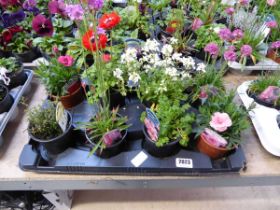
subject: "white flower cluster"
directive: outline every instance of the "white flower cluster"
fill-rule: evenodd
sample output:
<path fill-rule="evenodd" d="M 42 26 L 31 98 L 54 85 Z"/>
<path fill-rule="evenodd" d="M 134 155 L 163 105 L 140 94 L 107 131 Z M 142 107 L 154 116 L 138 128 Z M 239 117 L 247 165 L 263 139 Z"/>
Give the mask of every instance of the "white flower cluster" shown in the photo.
<path fill-rule="evenodd" d="M 137 61 L 137 49 L 133 48 L 128 48 L 121 56 L 121 63 L 125 63 L 127 64 Z"/>
<path fill-rule="evenodd" d="M 0 80 L 2 80 L 3 81 L 5 85 L 9 85 L 10 81 L 10 78 L 6 75 L 8 72 L 8 70 L 6 68 L 2 67 L 0 67 Z"/>

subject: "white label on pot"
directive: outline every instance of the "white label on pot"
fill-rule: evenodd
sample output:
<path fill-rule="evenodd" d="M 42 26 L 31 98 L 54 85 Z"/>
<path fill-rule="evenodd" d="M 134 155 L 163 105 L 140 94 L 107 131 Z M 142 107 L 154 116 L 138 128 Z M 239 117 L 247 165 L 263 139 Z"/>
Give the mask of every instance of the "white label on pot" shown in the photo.
<path fill-rule="evenodd" d="M 176 158 L 176 167 L 183 168 L 193 168 L 193 161 L 192 159 L 180 158 Z"/>
<path fill-rule="evenodd" d="M 68 119 L 68 115 L 64 108 L 63 107 L 60 101 L 57 105 L 56 110 L 56 118 L 57 122 L 63 131 L 64 132 L 66 131 L 67 127 Z"/>
<path fill-rule="evenodd" d="M 136 167 L 138 167 L 144 163 L 144 161 L 149 157 L 142 151 L 136 155 L 131 161 L 132 164 Z"/>

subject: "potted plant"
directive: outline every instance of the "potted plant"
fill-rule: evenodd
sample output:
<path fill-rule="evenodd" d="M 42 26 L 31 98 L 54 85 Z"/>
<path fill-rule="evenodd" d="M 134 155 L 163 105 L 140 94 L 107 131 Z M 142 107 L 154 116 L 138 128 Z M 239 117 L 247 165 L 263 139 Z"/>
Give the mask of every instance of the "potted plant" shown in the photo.
<path fill-rule="evenodd" d="M 80 79 L 80 70 L 76 68 L 74 60 L 71 56 L 65 55 L 67 56 L 60 56 L 57 58 L 53 58 L 47 63 L 41 63 L 38 68 L 36 73 L 39 77 L 41 81 L 45 86 L 49 95 L 52 100 L 60 100 L 63 106 L 67 109 L 71 108 L 79 104 L 84 100 L 85 96 L 84 90 L 82 86 L 82 83 Z"/>
<path fill-rule="evenodd" d="M 248 88 L 247 92 L 248 96 L 252 98 L 258 103 L 265 106 L 273 108 L 280 109 L 280 85 L 279 81 L 280 79 L 280 75 L 278 74 L 274 74 L 270 75 L 266 74 L 261 76 L 251 83 Z"/>
<path fill-rule="evenodd" d="M 13 99 L 11 95 L 10 96 L 8 88 L 4 85 L 0 84 L 0 114 L 4 113 L 5 112 L 9 111 L 9 110 L 11 107 L 13 103 Z M 0 77 L 1 79 L 1 75 Z"/>
<path fill-rule="evenodd" d="M 143 141 L 143 148 L 147 151 L 154 156 L 159 157 L 165 157 L 170 156 L 176 154 L 180 150 L 180 146 L 187 147 L 189 140 L 189 136 L 192 130 L 192 124 L 194 121 L 194 114 L 188 112 L 190 107 L 187 103 L 181 106 L 179 100 L 171 101 L 166 97 L 161 97 L 157 105 L 151 107 L 151 109 L 148 109 L 142 114 L 141 119 L 144 123 L 143 132 L 145 137 Z"/>
<path fill-rule="evenodd" d="M 28 127 L 28 133 L 31 139 L 43 145 L 44 148 L 51 154 L 55 155 L 60 153 L 67 149 L 72 144 L 72 140 L 71 135 L 73 129 L 72 124 L 72 117 L 70 112 L 64 110 L 62 120 L 58 119 L 56 112 L 56 106 L 50 102 L 45 103 L 45 104 L 30 108 L 27 112 L 28 122 L 29 122 Z"/>
<path fill-rule="evenodd" d="M 279 64 L 280 64 L 280 51 L 279 53 L 280 45 L 280 40 L 278 41 L 276 41 L 271 44 L 267 54 L 267 57 L 271 59 Z"/>
<path fill-rule="evenodd" d="M 4 68 L 6 72 L 6 76 L 10 79 L 9 80 L 8 88 L 11 89 L 24 84 L 27 79 L 27 76 L 23 70 L 23 66 L 21 62 L 16 59 L 15 57 L 11 57 L 7 58 L 3 57 L 4 58 L 0 58 L 0 68 Z"/>
<path fill-rule="evenodd" d="M 118 108 L 114 109 L 111 111 L 108 106 L 99 106 L 98 113 L 93 117 L 91 121 L 87 123 L 83 126 L 85 129 L 85 134 L 88 141 L 93 147 L 89 155 L 90 156 L 94 154 L 100 157 L 104 158 L 108 158 L 116 155 L 121 152 L 126 139 L 127 134 L 127 130 L 130 125 L 126 123 L 128 119 L 118 114 Z"/>
<path fill-rule="evenodd" d="M 208 98 L 207 102 L 202 106 L 199 107 L 199 113 L 196 119 L 196 126 L 194 130 L 196 134 L 196 137 L 198 137 L 197 146 L 198 151 L 207 155 L 213 159 L 218 159 L 224 157 L 232 151 L 239 146 L 242 141 L 241 136 L 241 132 L 248 127 L 247 113 L 244 108 L 234 103 L 233 101 L 235 94 L 234 90 L 228 94 L 224 93 L 222 94 L 218 94 Z"/>

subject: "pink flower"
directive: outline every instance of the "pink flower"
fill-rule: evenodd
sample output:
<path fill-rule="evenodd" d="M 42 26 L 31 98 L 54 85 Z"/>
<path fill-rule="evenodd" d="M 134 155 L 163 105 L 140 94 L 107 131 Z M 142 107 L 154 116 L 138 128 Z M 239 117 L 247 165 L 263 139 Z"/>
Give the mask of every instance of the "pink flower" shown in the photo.
<path fill-rule="evenodd" d="M 147 118 L 145 118 L 144 123 L 147 130 L 147 132 L 152 141 L 157 141 L 158 139 L 158 134 L 159 128 L 156 128 L 153 122 L 152 122 Z"/>
<path fill-rule="evenodd" d="M 234 9 L 233 7 L 228 7 L 230 8 L 226 8 L 226 11 L 225 9 L 226 14 L 231 15 L 233 15 L 235 10 Z"/>
<path fill-rule="evenodd" d="M 192 24 L 192 26 L 191 26 L 193 31 L 195 31 L 200 28 L 203 24 L 202 20 L 198 18 L 195 18 Z"/>
<path fill-rule="evenodd" d="M 280 40 L 278 41 L 276 41 L 271 44 L 271 48 L 273 49 L 277 49 L 280 48 Z"/>
<path fill-rule="evenodd" d="M 233 37 L 237 40 L 242 39 L 244 35 L 243 31 L 240 29 L 235 29 L 232 33 Z"/>
<path fill-rule="evenodd" d="M 267 0 L 267 2 L 266 0 L 267 4 L 271 6 L 275 6 L 277 2 L 277 0 Z"/>
<path fill-rule="evenodd" d="M 69 67 L 73 65 L 74 61 L 73 57 L 72 57 L 68 55 L 64 56 L 59 56 L 58 61 L 60 63 L 66 67 Z"/>
<path fill-rule="evenodd" d="M 212 42 L 210 43 L 205 46 L 204 51 L 208 53 L 213 57 L 217 57 L 219 53 L 219 47 L 216 43 Z"/>
<path fill-rule="evenodd" d="M 110 62 L 112 58 L 110 54 L 108 53 L 106 53 L 102 55 L 102 60 L 105 64 L 106 63 Z"/>
<path fill-rule="evenodd" d="M 227 61 L 233 61 L 231 62 L 236 61 L 237 57 L 236 53 L 235 52 L 231 50 L 228 50 L 224 52 L 224 59 Z"/>
<path fill-rule="evenodd" d="M 235 51 L 236 50 L 235 46 L 232 45 L 228 47 L 228 50 Z"/>
<path fill-rule="evenodd" d="M 219 33 L 219 37 L 224 40 L 226 41 L 230 41 L 228 42 L 232 41 L 233 36 L 230 29 L 226 28 L 222 28 L 224 29 L 220 29 Z"/>
<path fill-rule="evenodd" d="M 206 128 L 202 134 L 201 134 L 204 139 L 210 144 L 216 147 L 226 147 L 227 143 L 228 144 L 226 140 L 221 136 L 219 134 L 208 128 Z"/>
<path fill-rule="evenodd" d="M 270 28 L 277 28 L 278 25 L 276 21 L 268 21 L 267 23 L 266 21 L 266 26 Z"/>
<path fill-rule="evenodd" d="M 239 0 L 239 3 L 244 6 L 248 5 L 249 4 L 249 0 Z"/>
<path fill-rule="evenodd" d="M 252 51 L 252 47 L 249 45 L 243 45 L 240 50 L 241 51 L 241 55 L 246 57 L 251 55 L 253 50 Z"/>
<path fill-rule="evenodd" d="M 83 18 L 84 12 L 83 7 L 79 4 L 69 4 L 71 5 L 67 5 L 65 11 L 67 15 L 68 15 L 71 20 L 82 20 Z"/>
<path fill-rule="evenodd" d="M 228 128 L 232 126 L 232 122 L 231 119 L 227 113 L 225 113 L 215 112 L 212 116 L 210 123 L 210 126 L 214 129 L 219 132 L 223 132 L 227 130 Z"/>

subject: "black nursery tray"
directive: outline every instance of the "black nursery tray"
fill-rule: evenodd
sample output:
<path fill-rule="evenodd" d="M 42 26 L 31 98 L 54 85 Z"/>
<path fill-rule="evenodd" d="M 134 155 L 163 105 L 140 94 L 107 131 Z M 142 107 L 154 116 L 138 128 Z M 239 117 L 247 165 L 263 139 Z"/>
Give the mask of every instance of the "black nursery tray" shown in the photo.
<path fill-rule="evenodd" d="M 121 109 L 121 114 L 128 116 L 129 123 L 133 124 L 128 130 L 128 134 L 126 142 L 121 153 L 113 157 L 105 159 L 94 155 L 89 157 L 88 156 L 91 146 L 87 142 L 83 131 L 75 130 L 73 134 L 74 142 L 72 146 L 62 153 L 55 156 L 51 156 L 46 153 L 40 144 L 32 140 L 24 146 L 23 150 L 20 156 L 19 165 L 22 170 L 31 171 L 42 173 L 57 173 L 80 174 L 110 174 L 133 175 L 196 175 L 218 173 L 237 172 L 245 168 L 246 162 L 243 150 L 240 147 L 227 157 L 219 160 L 213 161 L 209 157 L 190 148 L 187 150 L 182 148 L 176 155 L 165 158 L 157 158 L 152 156 L 142 148 L 142 123 L 138 120 L 144 108 L 138 101 L 131 100 L 126 101 L 128 105 Z M 80 121 L 87 121 L 96 111 L 96 106 L 90 106 L 84 102 L 71 111 L 73 115 L 74 123 Z"/>
<path fill-rule="evenodd" d="M 3 112 L 5 113 L 0 114 L 0 147 L 1 145 L 3 140 L 1 136 L 5 129 L 9 121 L 16 115 L 17 111 L 17 106 L 20 101 L 20 100 L 23 95 L 27 90 L 32 80 L 33 76 L 33 71 L 26 69 L 24 71 L 27 76 L 27 78 L 24 84 L 15 88 L 11 89 L 9 92 L 13 99 L 13 104 L 9 110 L 8 112 Z"/>

